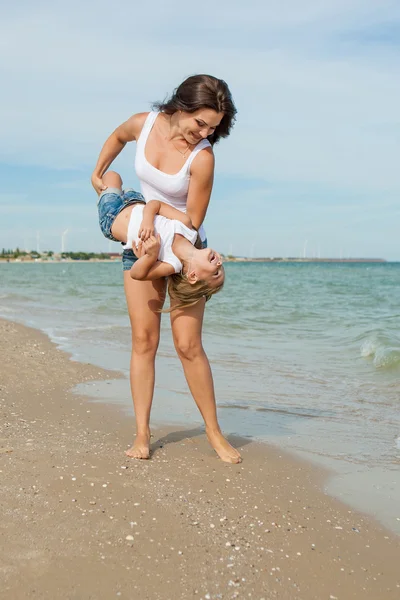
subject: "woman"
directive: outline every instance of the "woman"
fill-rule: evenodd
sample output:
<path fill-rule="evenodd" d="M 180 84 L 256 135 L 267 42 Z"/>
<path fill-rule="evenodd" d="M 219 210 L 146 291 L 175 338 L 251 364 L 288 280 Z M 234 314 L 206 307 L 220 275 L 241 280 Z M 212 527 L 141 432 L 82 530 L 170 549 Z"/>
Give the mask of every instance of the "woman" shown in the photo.
<path fill-rule="evenodd" d="M 135 165 L 145 201 L 160 200 L 188 214 L 202 241 L 206 242 L 202 226 L 212 191 L 214 171 L 214 156 L 212 146 L 222 137 L 227 137 L 234 122 L 236 111 L 228 86 L 224 81 L 208 75 L 199 75 L 187 78 L 175 91 L 167 102 L 155 105 L 157 112 L 135 114 L 112 133 L 103 146 L 91 182 L 99 195 L 107 187 L 102 180 L 103 175 L 128 142 L 137 141 Z M 150 433 L 149 425 L 155 378 L 155 358 L 159 342 L 161 310 L 165 301 L 166 281 L 162 279 L 151 281 L 138 281 L 130 278 L 130 271 L 136 257 L 131 249 L 123 252 L 124 285 L 132 332 L 132 351 L 130 377 L 137 431 L 133 447 L 125 453 L 134 458 L 149 459 Z M 189 388 L 204 419 L 207 437 L 211 445 L 223 461 L 233 463 L 241 462 L 240 453 L 223 437 L 218 423 L 213 381 L 209 362 L 202 346 L 201 335 L 206 298 L 192 306 L 171 311 L 171 322 L 174 344 L 182 364 Z"/>

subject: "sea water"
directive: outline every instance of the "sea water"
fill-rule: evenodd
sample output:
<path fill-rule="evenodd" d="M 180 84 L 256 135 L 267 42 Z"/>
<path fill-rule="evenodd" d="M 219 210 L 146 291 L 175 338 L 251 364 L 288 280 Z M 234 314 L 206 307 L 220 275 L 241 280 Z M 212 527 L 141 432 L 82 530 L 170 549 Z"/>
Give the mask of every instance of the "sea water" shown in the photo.
<path fill-rule="evenodd" d="M 223 291 L 207 302 L 203 341 L 213 369 L 220 420 L 224 431 L 267 441 L 332 469 L 335 474 L 327 483 L 327 491 L 379 519 L 393 530 L 400 531 L 400 263 L 232 263 L 226 263 L 226 283 Z M 62 348 L 72 353 L 74 359 L 97 364 L 102 367 L 121 370 L 127 376 L 122 380 L 85 385 L 81 390 L 97 400 L 120 403 L 126 410 L 132 411 L 128 377 L 131 337 L 123 289 L 121 263 L 18 263 L 0 264 L 0 316 L 42 329 Z M 157 361 L 157 378 L 153 415 L 154 421 L 192 424 L 202 422 L 187 388 L 171 337 L 168 314 L 162 316 L 162 335 Z"/>

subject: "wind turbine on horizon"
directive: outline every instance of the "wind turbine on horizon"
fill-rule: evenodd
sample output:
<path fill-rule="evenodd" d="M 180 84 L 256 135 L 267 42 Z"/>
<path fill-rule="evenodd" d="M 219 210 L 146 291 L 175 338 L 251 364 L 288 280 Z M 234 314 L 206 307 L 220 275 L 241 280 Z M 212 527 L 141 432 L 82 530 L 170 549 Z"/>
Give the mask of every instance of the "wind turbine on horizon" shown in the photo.
<path fill-rule="evenodd" d="M 65 253 L 66 237 L 69 231 L 68 227 L 63 233 L 62 231 L 61 238 L 61 253 Z"/>

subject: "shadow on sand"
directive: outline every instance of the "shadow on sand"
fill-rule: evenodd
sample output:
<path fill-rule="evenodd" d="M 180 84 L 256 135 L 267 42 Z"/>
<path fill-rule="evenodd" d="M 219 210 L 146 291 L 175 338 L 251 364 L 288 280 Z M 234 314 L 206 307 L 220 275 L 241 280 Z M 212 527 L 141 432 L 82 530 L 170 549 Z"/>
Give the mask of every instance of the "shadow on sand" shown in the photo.
<path fill-rule="evenodd" d="M 174 444 L 186 440 L 202 437 L 201 441 L 206 443 L 207 447 L 214 453 L 211 447 L 206 440 L 205 431 L 204 427 L 196 427 L 196 428 L 185 430 L 178 430 L 171 432 L 151 443 L 150 448 L 150 457 L 154 456 L 158 450 L 169 444 Z M 253 439 L 241 437 L 234 435 L 227 435 L 226 438 L 234 448 L 239 449 L 251 443 Z"/>

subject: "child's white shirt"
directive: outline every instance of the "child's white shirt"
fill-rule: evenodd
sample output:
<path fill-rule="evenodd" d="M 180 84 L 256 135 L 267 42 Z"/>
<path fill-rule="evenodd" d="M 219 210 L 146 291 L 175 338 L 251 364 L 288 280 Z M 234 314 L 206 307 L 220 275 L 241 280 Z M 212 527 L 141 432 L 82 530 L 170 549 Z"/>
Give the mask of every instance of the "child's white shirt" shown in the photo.
<path fill-rule="evenodd" d="M 161 242 L 158 260 L 168 263 L 174 268 L 174 272 L 178 273 L 182 271 L 182 263 L 172 251 L 172 244 L 176 233 L 184 236 L 193 246 L 197 238 L 197 231 L 190 229 L 178 220 L 171 220 L 156 214 L 154 221 L 154 227 L 155 233 L 160 235 Z M 144 204 L 138 204 L 133 207 L 128 227 L 127 242 L 123 247 L 126 249 L 133 249 L 133 244 L 137 245 L 139 241 L 138 236 L 139 230 L 143 217 Z"/>

